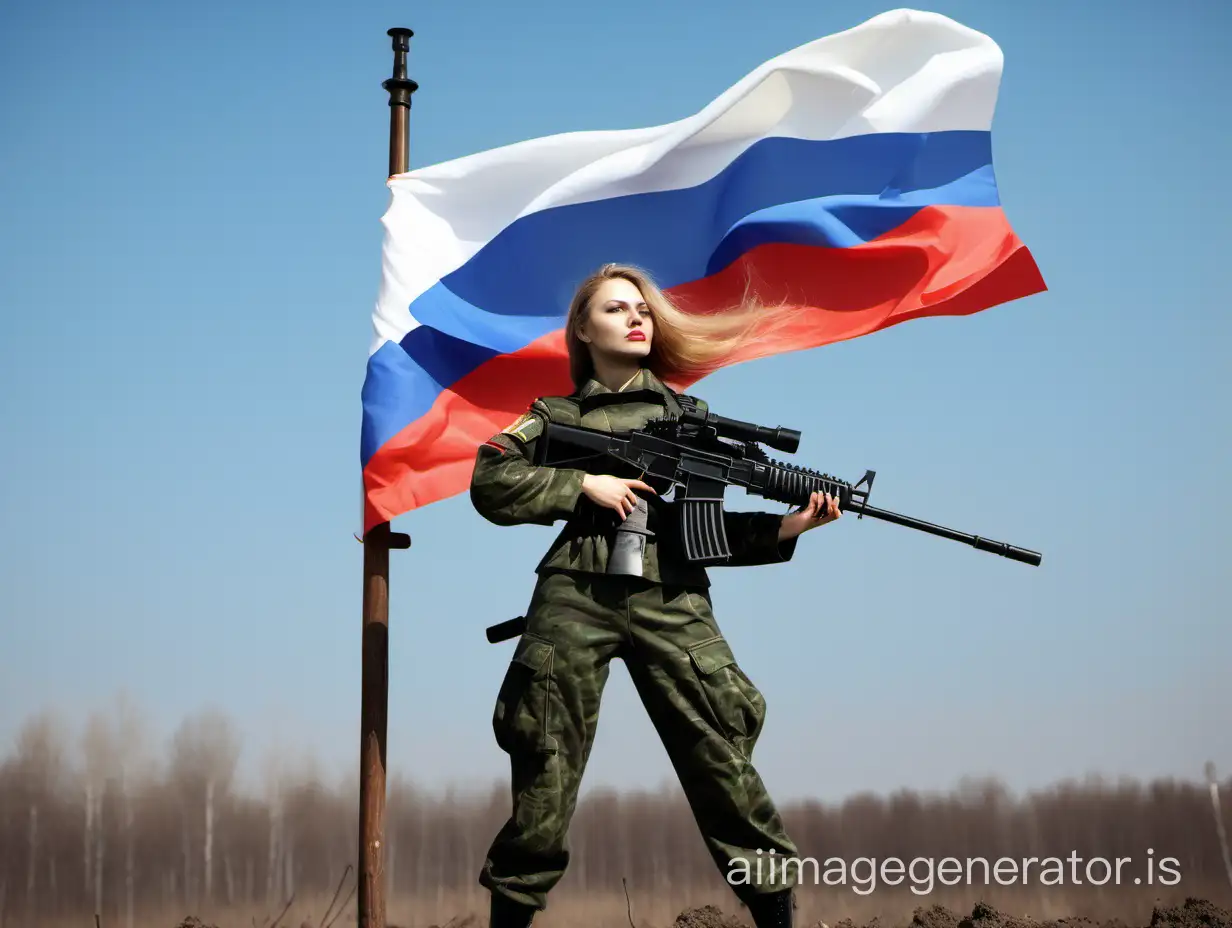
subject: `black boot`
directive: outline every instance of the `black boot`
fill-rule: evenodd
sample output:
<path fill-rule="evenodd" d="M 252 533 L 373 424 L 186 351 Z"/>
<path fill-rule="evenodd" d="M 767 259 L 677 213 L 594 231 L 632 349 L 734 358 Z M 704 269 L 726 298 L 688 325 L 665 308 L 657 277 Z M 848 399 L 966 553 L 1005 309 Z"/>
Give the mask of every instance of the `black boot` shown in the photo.
<path fill-rule="evenodd" d="M 528 928 L 531 924 L 536 908 L 519 903 L 499 893 L 493 892 L 491 898 L 489 928 Z"/>
<path fill-rule="evenodd" d="M 767 894 L 753 895 L 746 904 L 757 928 L 792 928 L 794 912 L 793 895 L 791 890 Z"/>

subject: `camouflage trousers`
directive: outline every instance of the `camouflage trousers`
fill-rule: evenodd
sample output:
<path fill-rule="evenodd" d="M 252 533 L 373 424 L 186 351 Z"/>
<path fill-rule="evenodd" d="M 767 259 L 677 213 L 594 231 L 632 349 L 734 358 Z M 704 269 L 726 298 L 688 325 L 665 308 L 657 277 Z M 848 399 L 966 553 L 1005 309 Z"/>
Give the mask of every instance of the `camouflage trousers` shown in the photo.
<path fill-rule="evenodd" d="M 492 723 L 498 745 L 511 757 L 512 813 L 491 844 L 479 878 L 480 884 L 517 902 L 545 909 L 547 894 L 563 876 L 570 859 L 568 830 L 596 732 L 601 698 L 612 658 L 621 657 L 670 758 L 711 858 L 723 874 L 739 898 L 788 888 L 795 880 L 760 864 L 771 853 L 793 857 L 798 854 L 750 758 L 765 719 L 765 700 L 737 663 L 713 616 L 708 589 L 666 586 L 634 577 L 550 571 L 540 577 L 528 608 L 526 629 L 518 641 L 498 696 Z M 737 874 L 736 859 L 748 861 Z"/>

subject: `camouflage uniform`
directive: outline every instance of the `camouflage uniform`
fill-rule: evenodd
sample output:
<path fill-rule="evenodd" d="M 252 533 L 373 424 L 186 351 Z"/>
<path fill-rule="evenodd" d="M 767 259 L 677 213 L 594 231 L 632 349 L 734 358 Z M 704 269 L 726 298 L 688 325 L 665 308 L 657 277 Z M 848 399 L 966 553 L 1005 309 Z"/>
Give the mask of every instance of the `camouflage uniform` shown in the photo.
<path fill-rule="evenodd" d="M 593 379 L 572 396 L 538 398 L 523 418 L 479 448 L 471 488 L 472 503 L 485 518 L 499 525 L 567 521 L 537 568 L 538 579 L 526 615 L 528 625 L 518 641 L 496 702 L 493 725 L 497 743 L 511 758 L 513 812 L 491 845 L 480 875 L 481 884 L 515 902 L 541 909 L 569 863 L 568 829 L 596 731 L 601 697 L 613 656 L 624 660 L 640 697 L 667 750 L 712 859 L 725 876 L 734 857 L 750 860 L 749 873 L 757 873 L 757 851 L 792 857 L 798 855 L 750 758 L 765 718 L 765 700 L 737 663 L 714 618 L 705 569 L 683 563 L 678 546 L 674 504 L 638 490 L 650 502 L 649 527 L 655 534 L 647 541 L 643 577 L 606 574 L 606 554 L 619 514 L 597 506 L 581 493 L 582 470 L 533 466 L 534 444 L 547 419 L 611 431 L 642 426 L 651 417 L 681 414 L 674 393 L 645 368 L 617 393 Z M 763 512 L 731 512 L 724 515 L 733 566 L 781 563 L 792 557 L 797 539 L 776 540 L 782 516 Z M 773 884 L 732 886 L 739 897 L 788 888 L 781 872 Z M 639 476 L 613 467 L 616 476 Z"/>

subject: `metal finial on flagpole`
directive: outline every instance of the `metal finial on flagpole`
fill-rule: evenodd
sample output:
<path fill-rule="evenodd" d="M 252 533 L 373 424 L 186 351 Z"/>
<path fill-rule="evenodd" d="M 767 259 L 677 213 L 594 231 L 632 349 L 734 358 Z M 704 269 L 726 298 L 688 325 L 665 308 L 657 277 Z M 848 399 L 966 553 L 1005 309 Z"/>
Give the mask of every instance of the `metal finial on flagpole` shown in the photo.
<path fill-rule="evenodd" d="M 388 612 L 389 550 L 410 548 L 410 535 L 391 532 L 389 522 L 381 522 L 365 532 L 363 567 L 361 717 L 357 891 L 357 928 L 386 928 L 384 812 L 386 796 L 388 689 Z M 408 118 L 412 95 L 419 85 L 407 77 L 407 56 L 412 30 L 404 28 L 388 29 L 394 53 L 393 76 L 381 84 L 389 94 L 390 124 L 388 176 L 407 171 L 409 152 Z"/>
<path fill-rule="evenodd" d="M 1230 885 L 1232 885 L 1232 856 L 1229 851 L 1228 840 L 1223 820 L 1220 804 L 1215 766 L 1213 762 L 1208 761 L 1205 766 L 1205 771 L 1208 782 L 1215 821 L 1226 875 Z"/>
<path fill-rule="evenodd" d="M 383 82 L 382 87 L 389 93 L 390 124 L 389 175 L 404 173 L 408 168 L 409 160 L 408 149 L 409 145 L 408 120 L 412 94 L 418 89 L 418 83 L 407 77 L 407 57 L 409 50 L 409 40 L 415 34 L 408 28 L 395 27 L 388 30 L 387 34 L 391 36 L 395 56 L 392 76 Z"/>

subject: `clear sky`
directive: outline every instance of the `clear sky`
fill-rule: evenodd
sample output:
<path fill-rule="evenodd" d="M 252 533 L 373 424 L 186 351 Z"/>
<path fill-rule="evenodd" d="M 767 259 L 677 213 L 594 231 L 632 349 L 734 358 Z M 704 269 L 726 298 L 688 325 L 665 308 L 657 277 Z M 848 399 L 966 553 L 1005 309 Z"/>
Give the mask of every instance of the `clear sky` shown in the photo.
<path fill-rule="evenodd" d="M 7 4 L 0 27 L 0 745 L 34 712 L 52 708 L 73 726 L 125 688 L 162 738 L 192 710 L 217 705 L 238 722 L 250 771 L 272 750 L 314 754 L 331 777 L 354 772 L 358 761 L 361 547 L 351 534 L 358 527 L 360 394 L 378 278 L 388 131 L 389 26 L 412 27 L 412 167 L 560 130 L 642 127 L 688 116 L 768 57 L 892 8 L 871 2 L 509 3 L 77 3 Z M 918 320 L 855 341 L 729 368 L 693 388 L 723 414 L 803 430 L 799 461 L 852 479 L 876 469 L 873 504 L 1044 552 L 1038 569 L 874 520 L 849 518 L 805 535 L 791 564 L 712 572 L 718 620 L 770 707 L 757 765 L 777 795 L 837 799 L 859 790 L 948 789 L 965 776 L 996 775 L 1020 790 L 1083 774 L 1200 777 L 1205 760 L 1232 769 L 1232 641 L 1227 604 L 1229 413 L 1226 182 L 1229 11 L 1214 2 L 955 2 L 928 7 L 993 36 L 1007 57 L 992 139 L 1003 208 L 1041 266 L 1050 291 L 967 318 Z M 392 553 L 390 771 L 438 787 L 488 783 L 507 774 L 490 729 L 491 709 L 512 645 L 488 645 L 482 629 L 525 610 L 537 561 L 556 529 L 500 529 L 482 520 L 464 494 L 396 519 L 414 547 Z M 673 773 L 621 665 L 615 665 L 585 786 L 657 786 Z M 733 490 L 732 508 L 770 508 Z"/>

